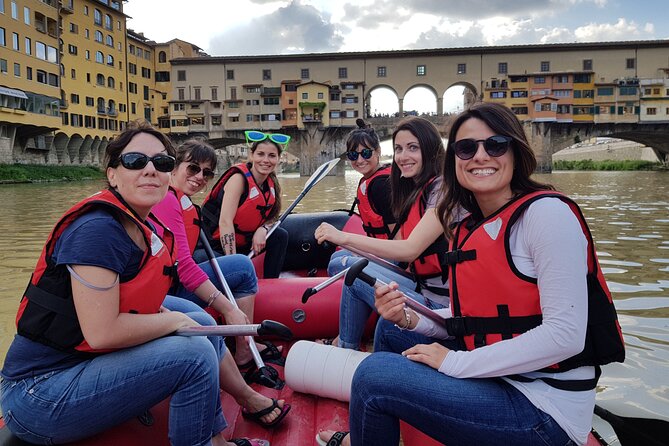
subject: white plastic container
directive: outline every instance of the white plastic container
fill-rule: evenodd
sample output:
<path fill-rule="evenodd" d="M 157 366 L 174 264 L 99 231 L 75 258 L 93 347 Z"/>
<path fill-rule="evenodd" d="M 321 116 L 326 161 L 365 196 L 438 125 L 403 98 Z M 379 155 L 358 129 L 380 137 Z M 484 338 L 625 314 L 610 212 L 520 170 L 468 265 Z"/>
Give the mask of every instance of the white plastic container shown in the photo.
<path fill-rule="evenodd" d="M 284 372 L 286 384 L 295 391 L 311 394 L 346 402 L 350 401 L 351 384 L 353 375 L 357 367 L 370 353 L 324 345 L 302 340 L 294 344 L 287 355 Z"/>

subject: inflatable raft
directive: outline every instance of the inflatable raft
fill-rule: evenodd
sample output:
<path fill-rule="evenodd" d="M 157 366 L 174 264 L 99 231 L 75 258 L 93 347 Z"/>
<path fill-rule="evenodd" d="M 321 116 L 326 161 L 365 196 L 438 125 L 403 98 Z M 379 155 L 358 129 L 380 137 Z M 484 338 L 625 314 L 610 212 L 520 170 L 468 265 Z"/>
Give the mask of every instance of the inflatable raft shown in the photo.
<path fill-rule="evenodd" d="M 363 234 L 360 218 L 345 211 L 335 211 L 330 213 L 290 214 L 281 225 L 289 231 L 289 245 L 283 271 L 279 279 L 259 279 L 259 292 L 256 298 L 254 318 L 256 322 L 268 319 L 279 321 L 289 327 L 295 338 L 291 343 L 275 342 L 284 346 L 284 351 L 288 352 L 296 340 L 311 340 L 324 337 L 335 337 L 338 332 L 339 303 L 343 280 L 339 280 L 311 297 L 305 304 L 301 299 L 305 291 L 324 281 L 328 260 L 336 247 L 318 245 L 313 237 L 314 231 L 321 222 L 326 221 L 343 230 Z M 302 342 L 299 348 L 319 351 L 292 355 L 285 367 L 292 374 L 287 383 L 295 382 L 294 387 L 311 393 L 296 392 L 288 384 L 281 389 L 273 389 L 253 383 L 254 388 L 269 397 L 285 399 L 293 408 L 284 421 L 275 429 L 267 430 L 244 419 L 236 402 L 225 393 L 221 394 L 223 410 L 229 425 L 224 434 L 228 438 L 250 437 L 268 439 L 272 446 L 306 446 L 315 444 L 315 435 L 322 430 L 348 430 L 348 406 L 346 393 L 350 388 L 350 379 L 355 366 L 362 358 L 342 349 Z M 72 444 L 77 445 L 118 446 L 168 446 L 167 430 L 168 404 L 167 400 L 154 407 L 144 416 L 130 420 L 108 431 Z M 412 427 L 402 424 L 402 437 L 404 446 L 430 446 L 439 444 Z M 12 435 L 0 418 L 0 446 L 28 445 Z M 263 255 L 254 258 L 258 277 L 262 277 Z M 324 382 L 317 379 L 325 377 L 327 373 L 338 375 L 339 381 Z M 281 379 L 286 379 L 286 370 L 282 367 L 269 364 L 276 369 Z M 587 445 L 603 445 L 592 434 Z M 307 358 L 323 357 L 325 359 L 306 363 Z"/>

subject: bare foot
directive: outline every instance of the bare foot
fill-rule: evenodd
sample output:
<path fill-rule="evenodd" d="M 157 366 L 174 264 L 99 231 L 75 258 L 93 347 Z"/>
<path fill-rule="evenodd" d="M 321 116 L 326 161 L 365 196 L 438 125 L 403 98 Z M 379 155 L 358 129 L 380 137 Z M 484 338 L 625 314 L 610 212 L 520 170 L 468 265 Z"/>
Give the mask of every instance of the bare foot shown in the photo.
<path fill-rule="evenodd" d="M 241 404 L 249 413 L 254 413 L 269 407 L 273 404 L 272 400 L 254 391 L 254 394 Z M 260 418 L 265 423 L 270 423 L 280 416 L 285 402 L 286 401 L 282 399 L 277 401 L 278 407 L 271 412 Z"/>
<path fill-rule="evenodd" d="M 246 347 L 242 351 L 238 351 L 235 355 L 235 363 L 239 366 L 244 366 L 248 364 L 253 361 L 253 356 L 250 349 L 246 343 Z M 268 348 L 265 344 L 256 343 L 256 347 L 259 353 L 261 353 Z M 283 346 L 279 345 L 277 348 L 281 353 L 283 350 Z"/>
<path fill-rule="evenodd" d="M 337 347 L 339 343 L 339 338 L 338 336 L 333 339 L 329 338 L 318 339 L 314 341 L 316 342 L 314 343 L 325 345 L 331 345 L 335 347 Z"/>
<path fill-rule="evenodd" d="M 319 432 L 319 438 L 324 442 L 322 443 L 327 443 L 332 437 L 335 433 L 337 431 L 330 430 L 326 430 L 328 431 L 323 431 Z M 350 446 L 350 435 L 347 434 L 344 438 L 341 443 L 342 446 Z"/>

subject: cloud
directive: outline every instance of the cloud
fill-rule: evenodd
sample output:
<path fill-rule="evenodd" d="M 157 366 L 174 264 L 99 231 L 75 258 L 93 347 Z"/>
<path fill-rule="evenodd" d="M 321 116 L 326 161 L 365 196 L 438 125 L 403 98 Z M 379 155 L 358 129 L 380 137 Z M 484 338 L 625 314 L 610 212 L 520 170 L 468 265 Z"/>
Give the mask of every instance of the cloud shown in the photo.
<path fill-rule="evenodd" d="M 244 55 L 277 54 L 320 52 L 337 52 L 343 43 L 346 27 L 333 23 L 330 16 L 310 5 L 303 4 L 299 1 L 293 1 L 285 6 L 277 9 L 273 12 L 252 19 L 246 23 L 239 25 L 219 34 L 212 38 L 209 47 L 211 53 L 217 55 Z M 257 4 L 264 0 L 255 0 Z"/>
<path fill-rule="evenodd" d="M 469 0 L 465 2 L 458 0 L 379 0 L 370 5 L 362 5 L 358 2 L 344 4 L 344 20 L 359 26 L 366 26 L 376 28 L 384 24 L 402 24 L 410 15 L 423 13 L 438 16 L 448 20 L 479 20 L 497 17 L 520 17 L 524 18 L 550 16 L 561 13 L 579 4 L 592 4 L 598 7 L 604 7 L 608 0 Z"/>
<path fill-rule="evenodd" d="M 654 25 L 648 22 L 642 26 L 632 21 L 628 22 L 625 18 L 619 18 L 616 23 L 610 23 L 590 24 L 576 28 L 573 33 L 577 41 L 604 41 L 627 40 L 650 39 L 655 38 Z"/>

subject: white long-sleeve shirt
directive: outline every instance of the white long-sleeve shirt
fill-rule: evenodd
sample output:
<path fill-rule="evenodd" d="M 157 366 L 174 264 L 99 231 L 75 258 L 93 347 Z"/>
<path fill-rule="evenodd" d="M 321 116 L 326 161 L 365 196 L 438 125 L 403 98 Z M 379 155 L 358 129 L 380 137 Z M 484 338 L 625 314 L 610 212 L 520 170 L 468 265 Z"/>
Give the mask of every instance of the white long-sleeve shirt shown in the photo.
<path fill-rule="evenodd" d="M 542 325 L 516 337 L 470 351 L 450 351 L 438 370 L 452 377 L 465 378 L 501 377 L 521 373 L 531 377 L 541 376 L 559 379 L 590 379 L 594 377 L 594 367 L 583 367 L 561 373 L 552 374 L 533 372 L 582 352 L 587 326 L 587 242 L 576 217 L 565 203 L 556 198 L 545 198 L 532 203 L 511 229 L 510 246 L 513 261 L 519 271 L 528 276 L 537 278 L 542 312 Z M 539 380 L 526 383 L 505 379 L 525 395 L 535 406 L 552 416 L 576 444 L 585 444 L 590 431 L 595 397 L 595 390 L 579 392 L 559 390 Z M 444 328 L 421 316 L 415 331 L 437 338 L 444 338 L 448 336 Z M 450 309 L 439 310 L 446 317 L 451 316 Z"/>

